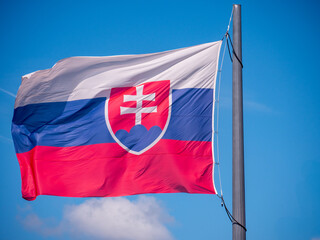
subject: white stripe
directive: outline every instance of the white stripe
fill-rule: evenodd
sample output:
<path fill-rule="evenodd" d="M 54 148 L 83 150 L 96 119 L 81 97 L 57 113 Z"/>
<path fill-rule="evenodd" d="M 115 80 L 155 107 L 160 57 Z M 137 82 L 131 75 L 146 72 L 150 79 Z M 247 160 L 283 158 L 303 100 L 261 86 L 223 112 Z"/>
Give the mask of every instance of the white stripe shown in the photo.
<path fill-rule="evenodd" d="M 24 76 L 16 98 L 15 108 L 36 103 L 68 101 L 101 97 L 109 97 L 110 89 L 116 87 L 129 87 L 138 85 L 145 82 L 165 80 L 170 80 L 173 89 L 190 88 L 213 88 L 212 81 L 215 81 L 217 73 L 218 57 L 221 45 L 221 41 L 185 48 L 157 53 L 137 55 L 125 55 L 102 57 L 74 57 L 64 59 L 58 62 L 50 69 L 38 71 Z"/>

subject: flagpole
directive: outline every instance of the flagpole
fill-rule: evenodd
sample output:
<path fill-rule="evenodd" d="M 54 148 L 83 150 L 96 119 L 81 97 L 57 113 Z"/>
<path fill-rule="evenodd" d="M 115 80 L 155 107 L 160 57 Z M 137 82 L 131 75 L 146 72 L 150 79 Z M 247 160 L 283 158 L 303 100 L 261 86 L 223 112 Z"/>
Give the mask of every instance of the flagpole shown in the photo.
<path fill-rule="evenodd" d="M 245 193 L 244 170 L 244 154 L 243 131 L 243 106 L 242 83 L 242 50 L 241 27 L 241 5 L 237 4 L 233 4 L 233 46 L 234 50 L 233 55 L 233 70 L 232 75 L 233 83 L 232 92 L 233 90 L 232 119 L 233 123 L 232 146 L 233 152 L 232 156 L 233 162 L 233 189 L 232 196 L 233 216 L 239 223 L 245 227 Z M 246 240 L 246 232 L 244 228 L 237 224 L 233 224 L 233 240 Z"/>

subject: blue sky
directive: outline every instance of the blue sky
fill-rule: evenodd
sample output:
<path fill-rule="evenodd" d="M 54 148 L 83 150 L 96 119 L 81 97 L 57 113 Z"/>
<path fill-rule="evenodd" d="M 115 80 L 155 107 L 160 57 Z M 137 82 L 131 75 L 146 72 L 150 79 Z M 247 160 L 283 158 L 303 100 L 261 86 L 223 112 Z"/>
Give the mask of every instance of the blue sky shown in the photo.
<path fill-rule="evenodd" d="M 59 59 L 72 56 L 99 56 L 146 53 L 167 50 L 220 40 L 226 30 L 232 7 L 233 1 L 163 1 L 53 1 L 0 1 L 0 53 L 0 152 L 1 156 L 0 171 L 1 205 L 0 235 L 2 239 L 91 239 L 95 238 L 114 239 L 143 239 L 142 234 L 149 236 L 156 233 L 159 239 L 231 239 L 231 225 L 217 197 L 210 195 L 164 194 L 102 199 L 86 199 L 39 196 L 36 201 L 28 202 L 21 198 L 19 165 L 15 155 L 10 130 L 14 101 L 12 94 L 16 94 L 23 74 L 52 67 Z M 238 1 L 242 4 L 243 24 L 243 63 L 246 193 L 247 239 L 272 239 L 313 240 L 320 239 L 320 223 L 318 217 L 320 213 L 320 169 L 319 126 L 320 122 L 319 67 L 320 18 L 318 12 L 320 5 L 317 1 Z M 223 70 L 221 86 L 219 132 L 222 182 L 225 199 L 230 209 L 232 201 L 231 174 L 231 132 L 231 73 L 232 65 L 226 57 Z M 150 222 L 138 229 L 131 229 L 127 222 L 133 220 Z M 121 226 L 113 226 L 113 219 L 120 216 Z M 115 209 L 128 209 L 129 214 L 120 214 Z"/>

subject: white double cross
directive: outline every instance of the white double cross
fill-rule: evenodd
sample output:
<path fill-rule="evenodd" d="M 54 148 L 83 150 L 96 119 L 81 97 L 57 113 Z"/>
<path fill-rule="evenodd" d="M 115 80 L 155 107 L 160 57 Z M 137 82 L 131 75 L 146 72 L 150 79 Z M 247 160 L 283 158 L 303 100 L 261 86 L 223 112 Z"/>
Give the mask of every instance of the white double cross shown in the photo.
<path fill-rule="evenodd" d="M 144 95 L 143 92 L 143 85 L 136 87 L 136 95 L 124 95 L 124 102 L 134 101 L 136 102 L 136 106 L 135 108 L 123 107 L 120 106 L 120 113 L 121 115 L 128 114 L 135 114 L 135 125 L 137 125 L 141 124 L 142 117 L 142 113 L 152 113 L 157 112 L 157 106 L 149 107 L 143 107 L 142 104 L 143 101 L 155 101 L 155 93 Z"/>

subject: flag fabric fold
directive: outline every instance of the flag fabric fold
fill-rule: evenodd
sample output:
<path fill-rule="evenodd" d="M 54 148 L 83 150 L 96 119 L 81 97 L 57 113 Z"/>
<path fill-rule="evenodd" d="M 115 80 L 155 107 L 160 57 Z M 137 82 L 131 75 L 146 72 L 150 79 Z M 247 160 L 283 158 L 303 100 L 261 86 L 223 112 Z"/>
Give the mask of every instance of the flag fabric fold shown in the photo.
<path fill-rule="evenodd" d="M 16 98 L 12 127 L 12 133 L 17 157 L 20 165 L 22 184 L 22 196 L 27 200 L 33 200 L 39 195 L 49 195 L 75 197 L 93 197 L 122 196 L 147 193 L 171 193 L 178 192 L 216 194 L 213 177 L 214 160 L 213 153 L 214 97 L 221 41 L 169 51 L 149 54 L 97 57 L 71 57 L 57 62 L 51 69 L 41 70 L 24 76 Z"/>

